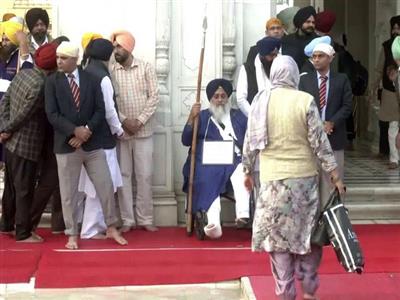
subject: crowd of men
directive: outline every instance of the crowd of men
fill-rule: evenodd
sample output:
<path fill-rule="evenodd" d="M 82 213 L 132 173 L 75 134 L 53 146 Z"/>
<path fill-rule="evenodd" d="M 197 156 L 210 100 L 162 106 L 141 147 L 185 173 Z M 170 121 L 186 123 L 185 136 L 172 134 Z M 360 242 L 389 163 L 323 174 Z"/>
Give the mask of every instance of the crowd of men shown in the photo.
<path fill-rule="evenodd" d="M 65 232 L 68 249 L 78 249 L 80 238 L 111 238 L 121 245 L 128 244 L 122 234 L 136 227 L 155 232 L 151 186 L 153 142 L 152 120 L 159 100 L 156 76 L 153 66 L 133 56 L 135 39 L 129 31 L 115 31 L 108 40 L 97 33 L 86 33 L 82 36 L 83 60 L 78 66 L 79 48 L 63 36 L 54 39 L 48 34 L 49 18 L 46 11 L 40 8 L 28 10 L 25 20 L 7 13 L 0 24 L 1 45 L 0 50 L 0 134 L 5 170 L 5 185 L 2 201 L 1 232 L 14 235 L 17 242 L 40 242 L 44 240 L 35 232 L 47 203 L 52 202 L 52 232 Z M 271 259 L 277 295 L 283 299 L 295 299 L 294 273 L 302 283 L 303 299 L 315 299 L 322 248 L 310 244 L 310 237 L 321 207 L 327 200 L 332 187 L 344 194 L 344 150 L 347 142 L 346 121 L 352 112 L 352 87 L 346 74 L 339 73 L 337 53 L 344 49 L 329 35 L 337 17 L 330 11 L 317 13 L 312 6 L 302 8 L 290 7 L 266 22 L 265 35 L 249 51 L 246 61 L 240 69 L 237 85 L 237 108 L 233 107 L 230 98 L 234 89 L 230 81 L 218 77 L 207 84 L 206 91 L 210 106 L 202 110 L 199 104 L 194 104 L 182 133 L 182 144 L 190 148 L 183 170 L 185 192 L 189 191 L 192 140 L 194 125 L 198 125 L 193 186 L 193 213 L 196 226 L 212 239 L 221 238 L 221 196 L 232 188 L 236 203 L 236 222 L 239 227 L 250 225 L 251 221 L 250 195 L 255 188 L 257 195 L 253 226 L 253 250 L 267 251 Z M 393 38 L 383 45 L 385 56 L 383 77 L 386 99 L 396 88 L 398 63 L 400 58 L 400 38 Z M 391 20 L 392 35 L 398 32 L 399 16 Z M 398 133 L 398 123 L 389 125 L 389 138 Z M 28 25 L 29 35 L 23 32 L 23 23 Z M 136 196 L 134 190 L 132 182 L 136 182 Z M 398 156 L 392 155 L 398 164 Z"/>
<path fill-rule="evenodd" d="M 109 40 L 96 33 L 85 33 L 82 37 L 83 58 L 82 64 L 78 66 L 79 48 L 64 36 L 53 39 L 48 32 L 49 18 L 45 9 L 33 8 L 28 11 L 24 19 L 11 14 L 4 15 L 0 27 L 1 44 L 0 51 L 0 135 L 5 176 L 0 232 L 14 235 L 17 242 L 40 242 L 44 240 L 35 232 L 47 203 L 52 202 L 52 233 L 64 232 L 68 236 L 66 247 L 70 249 L 78 249 L 78 238 L 111 238 L 121 245 L 128 244 L 121 234 L 136 227 L 155 232 L 151 185 L 153 141 L 152 121 L 158 102 L 158 88 L 154 67 L 132 55 L 136 40 L 129 31 L 115 31 Z M 29 28 L 29 35 L 23 31 L 24 24 Z M 132 188 L 133 182 L 137 186 L 135 195 Z"/>

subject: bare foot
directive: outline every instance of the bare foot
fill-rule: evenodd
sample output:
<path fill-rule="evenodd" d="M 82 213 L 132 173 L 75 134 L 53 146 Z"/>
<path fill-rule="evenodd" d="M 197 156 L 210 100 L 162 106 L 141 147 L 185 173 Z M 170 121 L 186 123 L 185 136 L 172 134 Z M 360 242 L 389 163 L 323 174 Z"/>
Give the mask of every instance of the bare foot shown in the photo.
<path fill-rule="evenodd" d="M 119 230 L 121 233 L 125 233 L 131 231 L 132 229 L 132 227 L 130 226 L 124 226 L 126 225 L 122 226 Z"/>
<path fill-rule="evenodd" d="M 115 227 L 111 226 L 112 227 L 108 227 L 106 234 L 107 239 L 108 238 L 111 238 L 115 240 L 118 244 L 123 245 L 127 245 L 128 243 L 121 234 Z"/>
<path fill-rule="evenodd" d="M 2 234 L 6 235 L 15 236 L 15 230 L 11 230 L 13 231 L 0 231 L 0 234 Z"/>
<path fill-rule="evenodd" d="M 63 230 L 59 231 L 53 230 L 52 233 L 54 235 L 59 235 L 65 232 Z"/>
<path fill-rule="evenodd" d="M 97 234 L 91 237 L 90 239 L 105 239 L 107 238 L 105 234 L 101 233 Z"/>
<path fill-rule="evenodd" d="M 31 236 L 25 239 L 21 240 L 17 240 L 17 242 L 22 243 L 39 243 L 43 242 L 43 239 L 37 236 L 32 234 Z"/>
<path fill-rule="evenodd" d="M 40 236 L 34 232 L 31 232 L 31 235 L 39 240 L 43 241 L 44 239 Z"/>
<path fill-rule="evenodd" d="M 156 226 L 150 225 L 143 225 L 145 226 L 141 226 L 139 227 L 146 231 L 153 232 L 155 232 L 159 230 Z"/>
<path fill-rule="evenodd" d="M 304 293 L 303 298 L 305 300 L 319 300 L 319 298 L 315 296 L 311 295 L 307 293 Z"/>
<path fill-rule="evenodd" d="M 76 236 L 69 236 L 68 239 L 68 241 L 66 245 L 64 246 L 68 249 L 69 249 L 73 250 L 78 249 L 78 237 Z"/>

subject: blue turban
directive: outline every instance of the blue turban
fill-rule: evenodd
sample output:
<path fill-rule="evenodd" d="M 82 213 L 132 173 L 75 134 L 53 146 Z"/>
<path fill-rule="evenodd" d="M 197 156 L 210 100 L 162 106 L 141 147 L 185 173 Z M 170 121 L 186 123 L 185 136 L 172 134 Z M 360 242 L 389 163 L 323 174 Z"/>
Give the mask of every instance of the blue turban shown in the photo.
<path fill-rule="evenodd" d="M 258 50 L 258 52 L 261 56 L 265 56 L 270 54 L 275 50 L 279 50 L 279 49 L 281 46 L 281 40 L 276 38 L 270 37 L 264 37 L 264 38 L 258 41 L 256 45 Z"/>
<path fill-rule="evenodd" d="M 97 38 L 99 39 L 92 40 L 87 46 L 85 51 L 87 56 L 96 59 L 104 61 L 108 61 L 110 58 L 112 54 L 113 50 L 113 45 L 109 40 L 101 38 Z"/>
<path fill-rule="evenodd" d="M 309 43 L 308 43 L 304 49 L 304 52 L 307 57 L 311 57 L 314 49 L 316 45 L 323 43 L 323 44 L 327 44 L 331 45 L 331 38 L 328 36 L 324 36 L 316 38 L 315 38 Z"/>
<path fill-rule="evenodd" d="M 206 88 L 206 92 L 208 100 L 210 101 L 219 87 L 222 87 L 225 92 L 229 98 L 231 96 L 233 89 L 231 82 L 225 79 L 221 78 L 219 79 L 215 79 L 209 82 Z"/>

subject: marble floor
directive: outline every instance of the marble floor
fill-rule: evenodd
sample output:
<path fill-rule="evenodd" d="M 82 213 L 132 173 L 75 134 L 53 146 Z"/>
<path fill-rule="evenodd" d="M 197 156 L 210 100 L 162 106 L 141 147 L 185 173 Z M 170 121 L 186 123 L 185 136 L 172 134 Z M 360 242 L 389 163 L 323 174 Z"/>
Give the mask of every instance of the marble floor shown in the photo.
<path fill-rule="evenodd" d="M 400 169 L 398 168 L 391 171 L 388 167 L 389 163 L 388 159 L 377 158 L 376 153 L 372 153 L 367 145 L 362 144 L 360 145 L 356 145 L 354 151 L 345 151 L 345 184 L 350 187 L 355 186 L 382 186 L 390 188 L 394 186 L 400 186 Z"/>
<path fill-rule="evenodd" d="M 0 284 L 0 300 L 6 299 L 9 300 L 27 300 L 31 299 L 50 300 L 107 300 L 111 299 L 116 300 L 193 300 L 243 300 L 242 295 L 240 280 L 215 283 L 201 284 L 179 285 L 149 286 L 132 286 L 112 287 L 90 288 L 62 289 L 34 289 L 34 279 L 28 284 Z"/>

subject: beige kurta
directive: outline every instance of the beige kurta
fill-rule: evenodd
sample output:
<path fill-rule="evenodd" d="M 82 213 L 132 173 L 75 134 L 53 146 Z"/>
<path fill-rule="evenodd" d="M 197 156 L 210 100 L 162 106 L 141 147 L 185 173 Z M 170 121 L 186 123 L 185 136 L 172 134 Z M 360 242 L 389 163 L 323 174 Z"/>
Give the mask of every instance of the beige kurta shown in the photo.
<path fill-rule="evenodd" d="M 388 122 L 393 121 L 398 121 L 400 117 L 399 110 L 399 100 L 396 93 L 383 89 L 382 92 L 382 98 L 378 115 L 379 120 Z M 384 52 L 382 46 L 381 50 L 377 66 L 376 65 L 375 72 L 376 76 L 375 81 L 373 84 L 374 89 L 378 87 L 382 79 L 383 74 L 384 62 Z"/>

